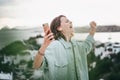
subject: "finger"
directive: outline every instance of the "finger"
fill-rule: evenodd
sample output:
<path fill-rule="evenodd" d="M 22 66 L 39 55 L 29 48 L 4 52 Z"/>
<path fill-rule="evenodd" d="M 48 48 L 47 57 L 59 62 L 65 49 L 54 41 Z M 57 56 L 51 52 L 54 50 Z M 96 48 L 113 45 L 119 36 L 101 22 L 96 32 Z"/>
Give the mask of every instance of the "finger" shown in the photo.
<path fill-rule="evenodd" d="M 53 33 L 51 33 L 47 35 L 43 38 L 48 39 L 52 36 L 53 36 Z"/>
<path fill-rule="evenodd" d="M 46 29 L 45 36 L 47 35 L 51 32 L 49 28 L 47 31 Z"/>
<path fill-rule="evenodd" d="M 90 23 L 91 27 L 95 27 L 96 25 L 97 24 L 93 21 Z"/>
<path fill-rule="evenodd" d="M 93 22 L 93 23 L 96 27 L 96 22 L 94 21 Z"/>
<path fill-rule="evenodd" d="M 50 36 L 49 39 L 49 40 L 53 40 L 54 38 L 54 36 Z"/>
<path fill-rule="evenodd" d="M 47 34 L 49 35 L 45 35 L 48 36 L 52 36 L 54 34 L 52 33 Z"/>

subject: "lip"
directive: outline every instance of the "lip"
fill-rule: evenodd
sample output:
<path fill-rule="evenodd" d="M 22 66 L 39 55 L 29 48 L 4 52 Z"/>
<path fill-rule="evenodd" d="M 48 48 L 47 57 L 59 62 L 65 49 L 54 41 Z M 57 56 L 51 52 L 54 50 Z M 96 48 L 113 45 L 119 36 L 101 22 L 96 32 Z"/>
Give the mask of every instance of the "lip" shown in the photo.
<path fill-rule="evenodd" d="M 70 28 L 73 28 L 73 26 L 70 26 Z"/>

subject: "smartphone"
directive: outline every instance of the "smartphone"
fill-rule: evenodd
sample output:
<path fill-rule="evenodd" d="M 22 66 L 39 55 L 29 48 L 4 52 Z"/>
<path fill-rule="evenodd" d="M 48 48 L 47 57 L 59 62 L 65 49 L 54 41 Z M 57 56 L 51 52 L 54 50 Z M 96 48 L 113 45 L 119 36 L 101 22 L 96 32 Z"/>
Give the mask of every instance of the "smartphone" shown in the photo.
<path fill-rule="evenodd" d="M 49 34 L 51 31 L 50 32 L 50 28 L 48 24 L 49 23 L 44 23 L 43 26 L 44 32 L 45 34 Z"/>

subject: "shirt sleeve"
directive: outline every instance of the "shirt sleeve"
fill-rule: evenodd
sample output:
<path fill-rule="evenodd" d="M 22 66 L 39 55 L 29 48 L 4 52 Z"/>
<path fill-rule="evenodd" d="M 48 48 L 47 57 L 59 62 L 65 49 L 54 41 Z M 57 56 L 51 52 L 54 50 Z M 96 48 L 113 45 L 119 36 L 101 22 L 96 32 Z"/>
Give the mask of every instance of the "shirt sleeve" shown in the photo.
<path fill-rule="evenodd" d="M 44 55 L 43 61 L 41 65 L 40 70 L 45 70 L 43 69 L 48 68 L 47 61 L 46 57 Z"/>
<path fill-rule="evenodd" d="M 90 53 L 90 52 L 94 47 L 95 40 L 94 40 L 93 36 L 89 35 L 88 36 L 84 42 L 83 41 L 83 46 L 84 46 L 87 54 Z"/>
<path fill-rule="evenodd" d="M 79 46 L 83 49 L 81 50 L 84 50 L 87 56 L 88 52 L 89 54 L 90 52 L 94 47 L 95 40 L 94 40 L 93 36 L 89 35 L 88 35 L 85 41 L 81 42 L 80 42 Z"/>

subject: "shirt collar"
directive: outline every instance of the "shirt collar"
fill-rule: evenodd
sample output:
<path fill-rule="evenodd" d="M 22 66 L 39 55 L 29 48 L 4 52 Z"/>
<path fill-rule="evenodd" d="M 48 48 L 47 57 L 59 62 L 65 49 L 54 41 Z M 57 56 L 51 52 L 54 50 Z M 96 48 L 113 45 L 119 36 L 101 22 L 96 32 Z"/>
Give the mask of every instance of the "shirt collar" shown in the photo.
<path fill-rule="evenodd" d="M 72 44 L 74 48 L 76 45 L 75 41 L 73 40 L 72 40 L 69 42 L 66 41 L 62 38 L 59 39 L 59 40 L 62 45 L 66 48 L 71 48 L 72 47 L 71 44 Z"/>

